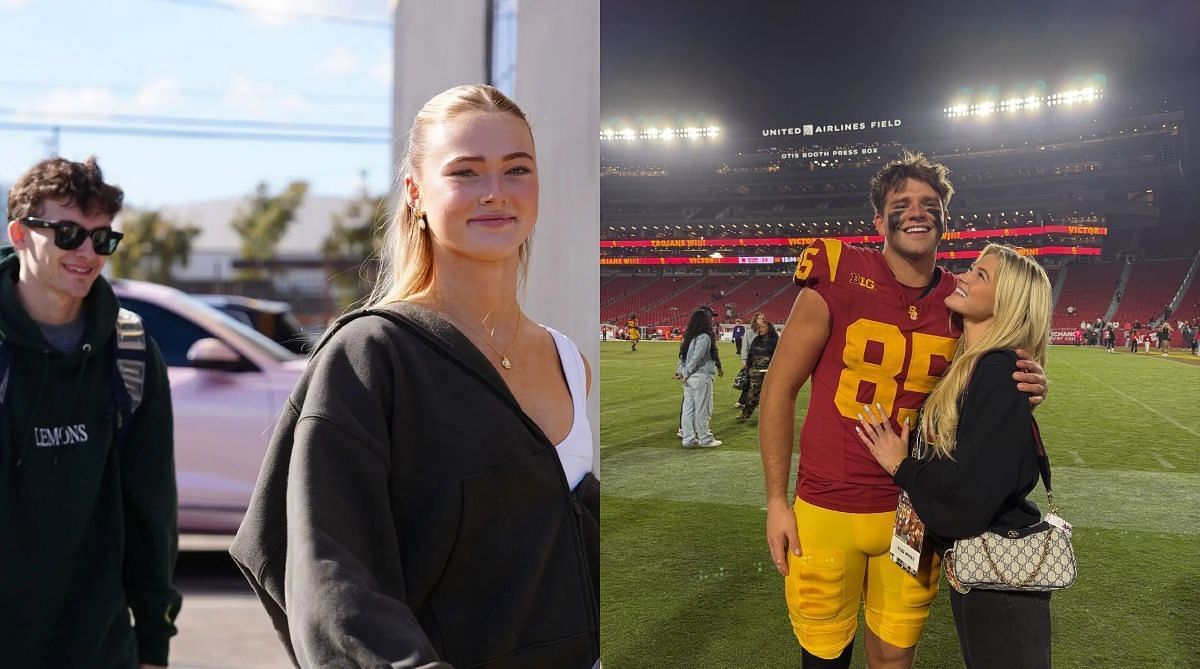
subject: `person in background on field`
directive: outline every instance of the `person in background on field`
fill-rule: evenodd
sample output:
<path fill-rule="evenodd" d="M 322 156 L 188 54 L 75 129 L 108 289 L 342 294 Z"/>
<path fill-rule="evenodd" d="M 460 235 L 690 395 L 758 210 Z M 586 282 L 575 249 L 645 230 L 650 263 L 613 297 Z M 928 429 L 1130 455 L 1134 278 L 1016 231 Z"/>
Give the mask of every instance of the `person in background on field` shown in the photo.
<path fill-rule="evenodd" d="M 749 370 L 747 396 L 741 413 L 737 416 L 737 420 L 742 421 L 749 419 L 758 405 L 762 386 L 767 370 L 778 344 L 779 337 L 774 325 L 764 318 L 757 319 L 758 327 L 756 335 L 748 348 L 747 361 Z"/>
<path fill-rule="evenodd" d="M 631 352 L 637 350 L 637 346 L 640 340 L 641 336 L 637 315 L 631 313 L 627 322 L 626 331 L 627 338 L 631 346 Z"/>
<path fill-rule="evenodd" d="M 703 448 L 719 446 L 722 442 L 714 438 L 710 425 L 712 411 L 714 375 L 722 374 L 715 361 L 716 344 L 713 335 L 711 316 L 707 310 L 702 308 L 693 313 L 680 345 L 679 358 L 675 378 L 683 382 L 684 395 L 681 422 L 683 448 Z"/>
<path fill-rule="evenodd" d="M 713 339 L 714 345 L 711 350 L 711 354 L 716 367 L 718 376 L 723 377 L 724 373 L 719 353 L 719 347 L 715 344 L 721 340 L 719 326 L 715 320 L 715 312 L 709 305 L 702 305 L 696 308 L 705 312 L 712 321 L 711 335 Z M 679 418 L 679 428 L 677 432 L 677 436 L 682 439 L 684 435 L 683 420 L 683 414 L 684 402 L 681 403 Z"/>
<path fill-rule="evenodd" d="M 756 312 L 752 317 L 746 330 L 744 344 L 739 354 L 742 362 L 742 369 L 749 371 L 748 353 L 759 328 L 759 322 L 765 320 L 765 316 L 763 312 Z M 747 387 L 741 391 L 738 402 L 734 406 L 739 409 L 743 408 L 747 400 L 749 391 L 749 386 L 747 383 Z"/>
<path fill-rule="evenodd" d="M 737 319 L 732 330 L 732 338 L 735 345 L 735 350 L 737 355 L 741 356 L 743 347 L 743 338 L 746 332 L 746 328 L 742 323 L 740 319 Z"/>
<path fill-rule="evenodd" d="M 1161 349 L 1163 357 L 1167 357 L 1170 353 L 1170 342 L 1172 327 L 1168 321 L 1164 320 L 1158 332 L 1158 336 L 1159 348 Z"/>
<path fill-rule="evenodd" d="M 416 115 L 398 171 L 395 212 L 388 223 L 379 278 L 366 309 L 347 314 L 327 333 L 279 419 L 252 502 L 231 552 L 254 587 L 297 666 L 447 669 L 453 667 L 592 668 L 599 656 L 599 482 L 593 474 L 593 435 L 585 410 L 591 372 L 572 340 L 526 316 L 518 297 L 529 263 L 531 236 L 538 221 L 539 166 L 530 124 L 515 102 L 490 85 L 452 87 L 429 100 Z"/>
<path fill-rule="evenodd" d="M 13 246 L 0 249 L 0 603 L 0 665 L 5 667 L 134 669 L 166 666 L 182 598 L 172 584 L 178 542 L 172 406 L 166 366 L 157 345 L 137 316 L 122 308 L 101 271 L 123 237 L 111 227 L 123 203 L 123 190 L 106 182 L 94 157 L 82 163 L 55 158 L 40 162 L 16 180 L 8 196 L 8 234 Z"/>
<path fill-rule="evenodd" d="M 880 466 L 906 492 L 939 554 L 959 539 L 973 537 L 991 528 L 1018 530 L 1041 522 L 1038 507 L 1025 496 L 1039 484 L 1038 448 L 1031 405 L 1010 380 L 1018 369 L 1015 349 L 1023 349 L 1044 366 L 1051 322 L 1051 285 L 1042 267 L 1008 246 L 989 244 L 971 269 L 958 277 L 959 289 L 945 298 L 945 304 L 962 319 L 963 331 L 951 363 L 914 421 L 901 423 L 898 435 L 892 420 L 868 404 L 859 416 L 858 435 Z M 1049 669 L 1051 665 L 1050 592 L 1014 592 L 975 588 L 964 594 L 952 589 L 949 600 L 967 669 Z M 910 456 L 910 428 L 916 426 L 913 434 L 929 452 L 921 460 Z"/>

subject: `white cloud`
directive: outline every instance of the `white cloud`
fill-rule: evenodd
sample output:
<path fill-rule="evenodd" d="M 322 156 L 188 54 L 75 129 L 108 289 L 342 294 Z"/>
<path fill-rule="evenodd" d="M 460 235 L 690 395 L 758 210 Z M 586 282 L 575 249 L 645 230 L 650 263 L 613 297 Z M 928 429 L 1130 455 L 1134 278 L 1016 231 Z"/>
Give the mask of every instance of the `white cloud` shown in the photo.
<path fill-rule="evenodd" d="M 376 81 L 385 85 L 391 85 L 393 78 L 393 61 L 390 55 L 386 54 L 379 58 L 374 66 L 370 70 L 371 77 Z"/>
<path fill-rule="evenodd" d="M 145 84 L 130 95 L 120 95 L 106 87 L 53 88 L 40 98 L 18 109 L 18 114 L 24 118 L 45 121 L 61 119 L 77 120 L 82 119 L 104 119 L 112 115 L 158 113 L 179 105 L 183 102 L 182 84 L 173 75 L 163 75 Z"/>
<path fill-rule="evenodd" d="M 163 75 L 140 88 L 133 99 L 132 108 L 139 112 L 159 112 L 180 105 L 183 101 L 182 86 L 178 79 L 171 75 Z"/>
<path fill-rule="evenodd" d="M 282 110 L 293 113 L 306 111 L 308 107 L 307 101 L 300 95 L 282 93 L 272 84 L 255 81 L 245 74 L 234 73 L 225 97 L 225 103 L 233 107 L 236 112 L 258 117 L 273 117 L 278 110 Z"/>
<path fill-rule="evenodd" d="M 344 76 L 354 73 L 359 68 L 359 58 L 346 47 L 338 46 L 325 57 L 317 66 L 318 71 L 324 74 L 336 76 Z"/>
<path fill-rule="evenodd" d="M 28 0 L 0 0 L 0 10 L 18 9 L 28 4 Z"/>
<path fill-rule="evenodd" d="M 101 87 L 83 87 L 81 88 L 56 88 L 51 90 L 42 98 L 19 110 L 20 115 L 41 119 L 69 115 L 83 114 L 90 115 L 119 113 L 121 105 L 119 97 L 110 89 Z"/>
<path fill-rule="evenodd" d="M 384 20 L 388 18 L 381 9 L 382 2 L 378 0 L 230 0 L 230 2 L 253 16 L 257 20 L 268 25 L 280 25 L 293 21 L 297 15 L 322 15 Z"/>

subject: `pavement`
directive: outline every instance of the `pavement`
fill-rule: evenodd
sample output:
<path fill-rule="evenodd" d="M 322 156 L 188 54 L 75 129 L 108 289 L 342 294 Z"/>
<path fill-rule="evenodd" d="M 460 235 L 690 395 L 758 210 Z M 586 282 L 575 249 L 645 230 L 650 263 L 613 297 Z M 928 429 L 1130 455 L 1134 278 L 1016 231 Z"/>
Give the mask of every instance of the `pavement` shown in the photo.
<path fill-rule="evenodd" d="M 175 585 L 183 593 L 183 605 L 177 620 L 178 634 L 172 640 L 170 654 L 171 669 L 289 669 L 292 665 L 263 608 L 227 552 L 233 538 L 229 536 L 185 535 L 180 537 L 180 550 L 175 576 Z"/>

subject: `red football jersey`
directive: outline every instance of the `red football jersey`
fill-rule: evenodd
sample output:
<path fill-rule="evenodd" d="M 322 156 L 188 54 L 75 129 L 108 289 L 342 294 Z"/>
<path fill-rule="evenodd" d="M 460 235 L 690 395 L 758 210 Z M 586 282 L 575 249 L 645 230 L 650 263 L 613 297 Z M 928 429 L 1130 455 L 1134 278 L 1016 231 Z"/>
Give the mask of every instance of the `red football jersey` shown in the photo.
<path fill-rule="evenodd" d="M 957 287 L 954 275 L 938 268 L 934 285 L 923 295 L 898 283 L 880 251 L 844 245 L 837 240 L 819 239 L 803 252 L 793 279 L 797 284 L 817 291 L 827 303 L 830 314 L 830 336 L 811 376 L 811 397 L 801 433 L 797 495 L 808 503 L 838 511 L 861 513 L 895 510 L 899 490 L 854 432 L 864 404 L 880 403 L 897 431 L 906 417 L 914 424 L 919 408 L 949 365 L 960 333 L 943 301 Z"/>

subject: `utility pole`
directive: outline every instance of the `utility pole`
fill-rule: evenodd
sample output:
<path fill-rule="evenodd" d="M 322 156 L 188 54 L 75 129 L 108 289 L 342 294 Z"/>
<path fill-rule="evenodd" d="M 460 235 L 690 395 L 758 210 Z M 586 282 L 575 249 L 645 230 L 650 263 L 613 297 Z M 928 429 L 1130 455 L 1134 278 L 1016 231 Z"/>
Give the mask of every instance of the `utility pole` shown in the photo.
<path fill-rule="evenodd" d="M 51 130 L 49 136 L 42 142 L 48 158 L 55 158 L 59 156 L 60 138 L 60 127 L 54 126 Z"/>

